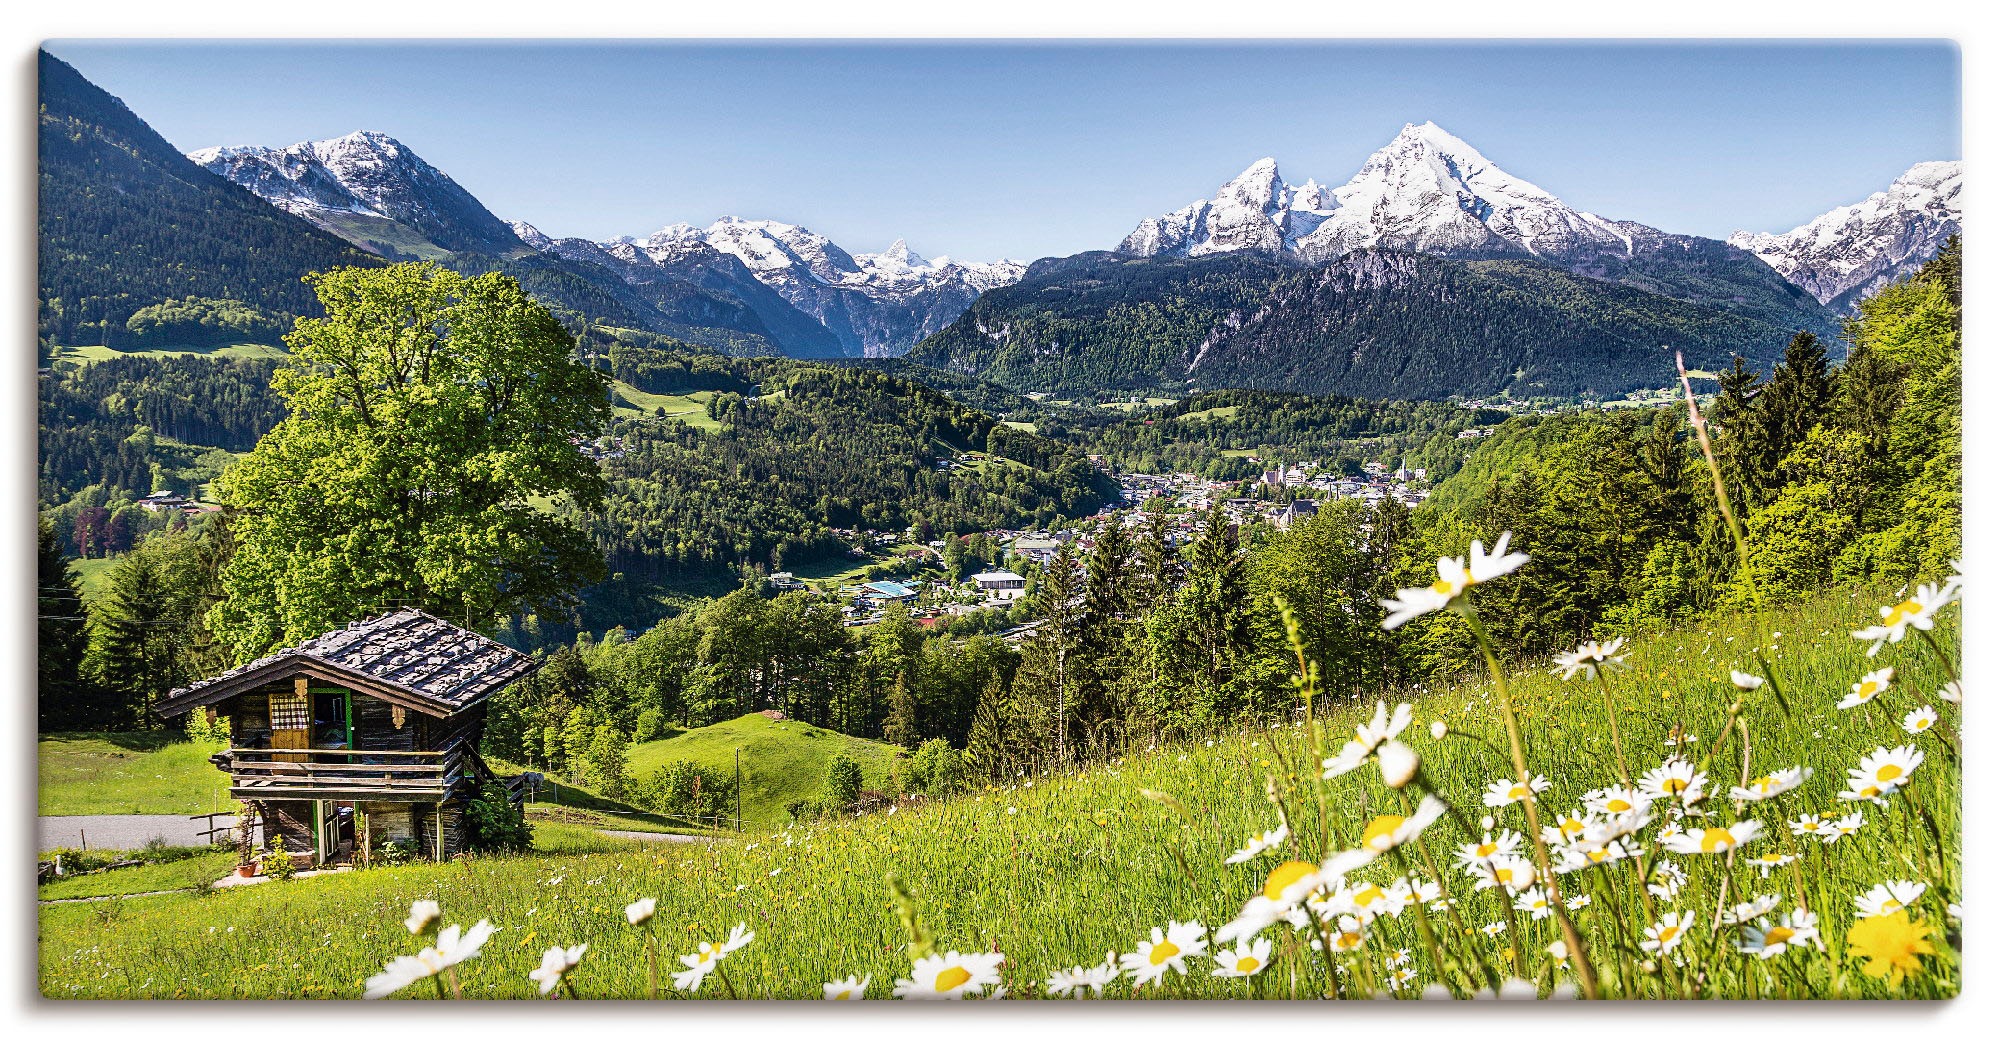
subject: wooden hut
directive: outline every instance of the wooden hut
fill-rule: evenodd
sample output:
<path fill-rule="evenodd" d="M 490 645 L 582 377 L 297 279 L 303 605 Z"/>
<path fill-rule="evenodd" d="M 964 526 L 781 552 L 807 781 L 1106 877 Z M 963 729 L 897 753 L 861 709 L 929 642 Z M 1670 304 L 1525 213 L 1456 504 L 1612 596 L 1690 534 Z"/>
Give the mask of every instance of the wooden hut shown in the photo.
<path fill-rule="evenodd" d="M 498 780 L 477 753 L 490 694 L 536 669 L 534 658 L 419 611 L 406 609 L 358 622 L 170 693 L 154 709 L 166 718 L 201 708 L 229 720 L 230 747 L 210 759 L 230 777 L 232 798 L 251 804 L 267 847 L 281 835 L 288 851 L 309 852 L 313 863 L 367 858 L 390 841 L 437 861 L 464 849 L 465 809 L 477 782 Z M 519 806 L 518 790 L 510 788 L 510 801 Z"/>

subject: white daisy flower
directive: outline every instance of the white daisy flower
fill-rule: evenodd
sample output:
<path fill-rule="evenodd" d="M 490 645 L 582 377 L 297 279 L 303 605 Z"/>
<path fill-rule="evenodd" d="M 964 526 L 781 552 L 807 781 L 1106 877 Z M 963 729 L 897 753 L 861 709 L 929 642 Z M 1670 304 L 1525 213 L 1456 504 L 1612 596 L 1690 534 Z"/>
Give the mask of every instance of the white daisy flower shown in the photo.
<path fill-rule="evenodd" d="M 1379 604 L 1390 614 L 1383 620 L 1383 628 L 1392 630 L 1417 617 L 1450 607 L 1470 588 L 1512 572 L 1529 561 L 1527 554 L 1507 551 L 1512 532 L 1505 532 L 1497 539 L 1491 556 L 1486 553 L 1480 540 L 1472 541 L 1468 558 L 1439 558 L 1437 568 L 1439 580 L 1424 588 L 1398 589 L 1395 600 L 1382 600 Z"/>
<path fill-rule="evenodd" d="M 1115 952 L 1107 952 L 1105 963 L 1095 966 L 1079 966 L 1058 970 L 1052 973 L 1045 983 L 1047 992 L 1054 997 L 1070 997 L 1080 1000 L 1089 995 L 1101 995 L 1105 986 L 1121 973 Z"/>
<path fill-rule="evenodd" d="M 1908 712 L 1902 720 L 1902 728 L 1910 734 L 1917 735 L 1930 730 L 1937 722 L 1938 716 L 1935 710 L 1928 706 L 1921 706 Z"/>
<path fill-rule="evenodd" d="M 1732 798 L 1741 801 L 1758 801 L 1771 799 L 1797 788 L 1814 773 L 1810 767 L 1800 768 L 1780 769 L 1760 778 L 1753 780 L 1746 786 L 1735 787 L 1731 792 Z"/>
<path fill-rule="evenodd" d="M 1505 807 L 1525 800 L 1536 794 L 1547 790 L 1551 784 L 1545 776 L 1534 775 L 1524 782 L 1513 779 L 1499 779 L 1489 784 L 1483 797 L 1484 804 L 1491 807 Z"/>
<path fill-rule="evenodd" d="M 1229 864 L 1242 863 L 1282 844 L 1290 837 L 1288 825 L 1281 822 L 1280 826 L 1261 835 L 1250 839 L 1245 846 L 1229 855 L 1224 861 Z"/>
<path fill-rule="evenodd" d="M 1734 906 L 1725 916 L 1725 921 L 1732 924 L 1744 924 L 1761 918 L 1779 905 L 1782 899 L 1775 895 L 1765 894 Z"/>
<path fill-rule="evenodd" d="M 823 1000 L 862 1000 L 872 979 L 872 974 L 857 979 L 854 975 L 850 974 L 846 979 L 823 984 Z"/>
<path fill-rule="evenodd" d="M 1120 956 L 1121 966 L 1132 974 L 1135 988 L 1150 982 L 1160 984 L 1169 969 L 1184 975 L 1187 971 L 1186 961 L 1189 956 L 1202 954 L 1208 947 L 1205 929 L 1199 922 L 1170 921 L 1164 932 L 1158 927 L 1152 928 L 1152 941 L 1140 941 L 1136 951 Z"/>
<path fill-rule="evenodd" d="M 422 936 L 435 927 L 441 918 L 441 908 L 436 900 L 419 900 L 412 903 L 409 915 L 404 924 L 413 936 Z"/>
<path fill-rule="evenodd" d="M 529 973 L 530 980 L 539 981 L 541 993 L 545 995 L 551 992 L 563 979 L 566 974 L 575 968 L 588 948 L 587 943 L 566 948 L 560 946 L 552 947 L 545 951 L 539 967 Z"/>
<path fill-rule="evenodd" d="M 1843 698 L 1837 705 L 1839 709 L 1845 710 L 1860 706 L 1870 701 L 1890 686 L 1894 677 L 1894 667 L 1876 670 L 1864 675 L 1860 681 L 1851 686 L 1850 694 Z"/>
<path fill-rule="evenodd" d="M 1865 817 L 1859 812 L 1852 812 L 1832 822 L 1828 830 L 1822 836 L 1823 841 L 1828 844 L 1836 843 L 1840 838 L 1856 835 L 1866 824 Z"/>
<path fill-rule="evenodd" d="M 1354 737 L 1342 746 L 1335 756 L 1322 761 L 1322 778 L 1331 779 L 1359 767 L 1385 743 L 1395 740 L 1410 724 L 1413 716 L 1413 707 L 1408 703 L 1397 704 L 1392 715 L 1388 710 L 1386 700 L 1377 700 L 1373 720 L 1357 725 Z"/>
<path fill-rule="evenodd" d="M 1962 689 L 1959 681 L 1950 681 L 1939 691 L 1939 698 L 1947 703 L 1958 704 L 1962 703 Z"/>
<path fill-rule="evenodd" d="M 1646 928 L 1644 932 L 1645 939 L 1640 942 L 1640 949 L 1662 955 L 1672 952 L 1685 936 L 1688 929 L 1693 924 L 1693 914 L 1689 912 L 1668 912 L 1663 914 L 1655 925 Z"/>
<path fill-rule="evenodd" d="M 1468 873 L 1475 874 L 1483 868 L 1486 861 L 1499 857 L 1510 857 L 1517 856 L 1523 836 L 1519 833 L 1508 830 L 1499 830 L 1485 834 L 1483 842 L 1462 844 L 1455 853 L 1458 860 Z"/>
<path fill-rule="evenodd" d="M 1696 770 L 1692 763 L 1677 759 L 1671 759 L 1643 775 L 1639 782 L 1639 790 L 1653 800 L 1678 800 L 1681 804 L 1690 806 L 1698 803 L 1705 798 L 1706 774 Z"/>
<path fill-rule="evenodd" d="M 961 1000 L 967 997 L 981 995 L 985 988 L 1001 984 L 998 969 L 1005 956 L 1001 953 L 963 953 L 952 951 L 925 957 L 913 964 L 911 977 L 898 979 L 893 986 L 893 997 L 909 1000 Z"/>
<path fill-rule="evenodd" d="M 1872 659 L 1884 644 L 1898 644 L 1911 628 L 1928 631 L 1933 627 L 1935 613 L 1956 599 L 1960 588 L 1953 578 L 1943 585 L 1929 584 L 1919 587 L 1911 597 L 1892 606 L 1880 607 L 1881 623 L 1850 634 L 1855 638 L 1871 642 L 1867 653 Z"/>
<path fill-rule="evenodd" d="M 1528 913 L 1534 920 L 1546 919 L 1551 915 L 1553 908 L 1549 895 L 1538 885 L 1515 896 L 1513 903 L 1515 909 Z"/>
<path fill-rule="evenodd" d="M 654 916 L 657 902 L 655 898 L 643 898 L 625 906 L 625 914 L 630 924 L 636 926 L 641 926 L 649 923 Z"/>
<path fill-rule="evenodd" d="M 1587 812 L 1613 817 L 1625 816 L 1646 811 L 1650 806 L 1652 798 L 1647 794 L 1635 789 L 1614 786 L 1588 792 L 1582 800 Z"/>
<path fill-rule="evenodd" d="M 1753 841 L 1762 836 L 1763 824 L 1760 820 L 1750 819 L 1725 827 L 1707 827 L 1678 834 L 1664 843 L 1665 849 L 1682 854 L 1708 854 L 1723 853 Z"/>
<path fill-rule="evenodd" d="M 1622 636 L 1607 643 L 1593 641 L 1585 642 L 1572 652 L 1558 654 L 1553 658 L 1557 666 L 1551 670 L 1551 674 L 1559 674 L 1566 681 L 1578 674 L 1585 674 L 1594 679 L 1598 678 L 1603 670 L 1620 670 L 1626 668 L 1625 657 L 1620 651 L 1626 641 Z"/>
<path fill-rule="evenodd" d="M 1475 877 L 1475 890 L 1502 888 L 1516 892 L 1524 890 L 1535 882 L 1535 869 L 1527 860 L 1517 857 L 1489 859 L 1478 867 L 1479 871 L 1470 873 Z"/>
<path fill-rule="evenodd" d="M 1730 673 L 1730 679 L 1732 684 L 1739 689 L 1746 691 L 1753 691 L 1766 683 L 1764 678 L 1744 672 L 1732 669 Z"/>
<path fill-rule="evenodd" d="M 1832 827 L 1817 815 L 1807 813 L 1801 815 L 1795 820 L 1788 822 L 1788 827 L 1795 836 L 1810 838 L 1825 838 Z"/>
<path fill-rule="evenodd" d="M 363 998 L 373 1000 L 385 997 L 419 980 L 436 975 L 478 955 L 483 945 L 498 928 L 488 920 L 482 919 L 464 932 L 457 924 L 444 929 L 439 935 L 437 945 L 422 950 L 413 956 L 400 956 L 388 962 L 382 972 L 368 978 L 364 985 Z"/>
<path fill-rule="evenodd" d="M 1565 908 L 1572 913 L 1589 906 L 1592 902 L 1592 896 L 1586 893 L 1573 896 L 1565 901 Z"/>
<path fill-rule="evenodd" d="M 1916 902 L 1928 888 L 1924 883 L 1900 880 L 1877 884 L 1864 894 L 1854 895 L 1853 900 L 1856 918 L 1864 918 L 1885 915 L 1908 907 Z"/>
<path fill-rule="evenodd" d="M 1280 865 L 1271 872 L 1257 895 L 1248 900 L 1236 919 L 1216 930 L 1216 941 L 1232 942 L 1255 935 L 1274 923 L 1327 882 L 1320 869 L 1306 862 L 1290 861 Z"/>
<path fill-rule="evenodd" d="M 1250 977 L 1263 970 L 1269 963 L 1272 951 L 1272 943 L 1267 939 L 1259 938 L 1251 942 L 1240 942 L 1233 948 L 1218 948 L 1213 955 L 1218 965 L 1210 975 L 1220 977 Z"/>
<path fill-rule="evenodd" d="M 1909 782 L 1915 769 L 1924 761 L 1924 753 L 1909 744 L 1892 749 L 1879 747 L 1863 759 L 1859 767 L 1848 771 L 1850 791 L 1840 795 L 1846 799 L 1881 799 L 1885 793 Z"/>
<path fill-rule="evenodd" d="M 1776 851 L 1770 851 L 1749 858 L 1747 863 L 1759 869 L 1761 877 L 1768 878 L 1772 870 L 1789 864 L 1796 860 L 1796 856 Z"/>
<path fill-rule="evenodd" d="M 1765 925 L 1744 925 L 1739 932 L 1738 948 L 1742 953 L 1768 959 L 1781 954 L 1789 948 L 1821 944 L 1816 914 L 1803 909 L 1796 909 L 1787 915 L 1782 915 Z"/>

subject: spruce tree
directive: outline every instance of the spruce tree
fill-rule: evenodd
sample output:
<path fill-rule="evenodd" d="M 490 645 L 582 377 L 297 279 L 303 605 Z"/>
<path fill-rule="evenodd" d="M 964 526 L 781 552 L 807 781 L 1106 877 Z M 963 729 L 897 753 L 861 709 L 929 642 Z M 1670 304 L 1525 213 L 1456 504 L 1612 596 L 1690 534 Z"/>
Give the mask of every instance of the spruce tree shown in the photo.
<path fill-rule="evenodd" d="M 983 688 L 976 702 L 972 725 L 967 739 L 966 756 L 970 773 L 980 781 L 989 784 L 997 782 L 1005 775 L 1009 759 L 1009 727 L 1006 722 L 1006 691 L 999 673 L 995 672 Z"/>
<path fill-rule="evenodd" d="M 91 701 L 98 688 L 82 681 L 81 669 L 88 644 L 87 609 L 51 522 L 44 517 L 38 525 L 38 593 L 37 597 L 39 721 L 43 731 L 91 727 L 94 716 L 103 712 L 103 704 Z"/>
<path fill-rule="evenodd" d="M 888 713 L 883 723 L 883 741 L 907 749 L 914 749 L 921 740 L 914 700 L 907 689 L 904 677 L 899 674 L 887 699 Z"/>
<path fill-rule="evenodd" d="M 1787 346 L 1783 359 L 1753 403 L 1747 446 L 1748 465 L 1743 475 L 1756 505 L 1765 504 L 1775 496 L 1780 485 L 1779 468 L 1787 455 L 1806 440 L 1808 434 L 1824 417 L 1833 393 L 1833 379 L 1829 373 L 1826 349 L 1811 332 L 1799 332 Z"/>

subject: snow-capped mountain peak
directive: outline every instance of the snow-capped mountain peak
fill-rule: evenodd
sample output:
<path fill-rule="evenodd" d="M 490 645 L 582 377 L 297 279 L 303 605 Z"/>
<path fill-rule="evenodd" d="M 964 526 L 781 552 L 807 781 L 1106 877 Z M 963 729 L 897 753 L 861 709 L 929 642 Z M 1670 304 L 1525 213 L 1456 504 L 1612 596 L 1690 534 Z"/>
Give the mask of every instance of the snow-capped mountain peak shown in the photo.
<path fill-rule="evenodd" d="M 374 131 L 355 131 L 338 137 L 275 148 L 248 146 L 211 147 L 188 153 L 189 160 L 252 191 L 267 201 L 370 248 L 375 231 L 393 237 L 367 221 L 393 222 L 414 230 L 438 249 L 504 253 L 522 245 L 510 229 L 458 184 L 392 136 Z"/>
<path fill-rule="evenodd" d="M 1470 145 L 1431 122 L 1408 124 L 1387 144 L 1372 154 L 1353 178 L 1330 190 L 1312 179 L 1296 187 L 1284 182 L 1274 159 L 1260 159 L 1207 200 L 1141 223 L 1119 248 L 1130 255 L 1197 255 L 1249 249 L 1320 263 L 1361 248 L 1384 246 L 1444 254 L 1519 253 L 1566 257 L 1581 252 L 1630 252 L 1630 238 L 1609 220 L 1571 208 L 1540 187 L 1505 172 Z"/>
<path fill-rule="evenodd" d="M 1880 286 L 1904 276 L 1935 255 L 1949 237 L 1959 232 L 1963 211 L 1959 198 L 1964 165 L 1958 161 L 1931 161 L 1916 164 L 1895 179 L 1888 188 L 1853 204 L 1837 207 L 1792 230 L 1776 234 L 1739 231 L 1728 237 L 1731 244 L 1756 254 L 1778 272 L 1834 310 L 1846 310 Z"/>

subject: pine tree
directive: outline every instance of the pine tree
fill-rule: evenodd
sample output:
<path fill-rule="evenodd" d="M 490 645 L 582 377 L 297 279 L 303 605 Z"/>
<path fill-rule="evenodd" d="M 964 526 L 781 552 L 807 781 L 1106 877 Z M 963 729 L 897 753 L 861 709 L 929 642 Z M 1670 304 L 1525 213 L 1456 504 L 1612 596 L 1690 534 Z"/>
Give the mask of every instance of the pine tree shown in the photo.
<path fill-rule="evenodd" d="M 1129 569 L 1130 558 L 1129 541 L 1116 517 L 1105 523 L 1086 562 L 1076 671 L 1077 702 L 1075 712 L 1081 733 L 1095 743 L 1104 743 L 1114 734 L 1106 729 L 1123 714 L 1116 690 L 1125 667 L 1123 657 L 1134 588 Z"/>
<path fill-rule="evenodd" d="M 1748 431 L 1745 481 L 1755 504 L 1762 505 L 1775 496 L 1780 485 L 1779 466 L 1824 417 L 1834 390 L 1825 348 L 1811 332 L 1799 332 L 1788 344 L 1785 355 L 1753 402 Z"/>
<path fill-rule="evenodd" d="M 883 723 L 883 740 L 889 744 L 913 750 L 919 743 L 921 737 L 915 710 L 915 703 L 906 686 L 904 677 L 899 674 L 887 699 L 888 713 Z"/>
<path fill-rule="evenodd" d="M 1209 693 L 1216 696 L 1226 712 L 1241 705 L 1236 681 L 1240 656 L 1250 648 L 1253 633 L 1250 621 L 1247 577 L 1237 543 L 1237 530 L 1219 504 L 1210 504 L 1202 530 L 1193 547 L 1193 555 L 1184 591 L 1191 613 L 1191 623 L 1186 635 L 1195 643 L 1202 673 L 1198 676 Z"/>
<path fill-rule="evenodd" d="M 1074 753 L 1076 701 L 1075 655 L 1078 648 L 1082 614 L 1082 596 L 1077 573 L 1077 561 L 1074 543 L 1065 540 L 1041 573 L 1037 591 L 1040 623 L 1029 638 L 1014 688 L 1028 729 L 1022 733 L 1033 754 L 1065 767 Z"/>
<path fill-rule="evenodd" d="M 105 704 L 92 701 L 99 688 L 82 681 L 81 670 L 88 645 L 87 609 L 51 522 L 44 517 L 38 525 L 38 624 L 38 690 L 40 726 L 44 731 L 94 727 Z"/>
<path fill-rule="evenodd" d="M 95 677 L 104 689 L 106 699 L 90 718 L 92 727 L 115 728 L 145 723 L 149 718 L 145 710 L 167 692 L 183 684 L 186 673 L 181 653 L 182 617 L 172 592 L 171 580 L 156 551 L 134 551 L 113 566 L 93 619 L 96 632 L 93 648 Z"/>
<path fill-rule="evenodd" d="M 967 739 L 966 756 L 970 773 L 986 784 L 997 782 L 1004 776 L 1010 759 L 1009 744 L 1010 731 L 1005 715 L 1007 711 L 1006 692 L 1000 673 L 995 672 L 981 691 L 975 706 L 972 726 Z"/>

